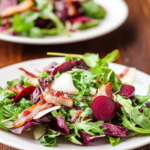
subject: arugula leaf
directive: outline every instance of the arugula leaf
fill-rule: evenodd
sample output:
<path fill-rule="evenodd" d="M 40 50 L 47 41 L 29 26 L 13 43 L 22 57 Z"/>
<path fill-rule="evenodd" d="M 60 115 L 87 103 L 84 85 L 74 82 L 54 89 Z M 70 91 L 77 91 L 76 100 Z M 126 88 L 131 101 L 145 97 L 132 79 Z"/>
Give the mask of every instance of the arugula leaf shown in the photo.
<path fill-rule="evenodd" d="M 60 34 L 58 30 L 56 29 L 58 28 L 54 28 L 50 29 L 41 29 L 41 31 L 43 34 L 52 35 L 56 35 Z"/>
<path fill-rule="evenodd" d="M 20 14 L 15 14 L 13 17 L 12 26 L 14 30 L 14 31 L 19 32 L 26 32 L 27 31 L 34 26 L 34 22 L 28 22 L 30 23 L 26 22 L 26 19 L 22 18 Z"/>
<path fill-rule="evenodd" d="M 91 73 L 88 71 L 82 70 L 84 69 L 78 69 L 77 68 L 73 69 L 70 73 L 72 75 L 73 81 L 74 84 L 77 89 L 79 90 L 78 95 L 89 95 L 90 92 L 91 82 L 93 78 Z"/>
<path fill-rule="evenodd" d="M 65 116 L 65 120 L 69 122 L 70 122 L 71 118 L 71 115 L 68 113 L 67 108 L 68 107 L 62 106 L 59 110 L 62 114 L 63 115 Z"/>
<path fill-rule="evenodd" d="M 3 117 L 2 112 L 3 114 L 3 109 L 0 109 L 0 128 L 1 128 L 6 131 L 10 131 L 11 130 L 6 127 L 5 126 L 1 121 Z"/>
<path fill-rule="evenodd" d="M 44 135 L 40 140 L 40 143 L 44 146 L 53 146 L 56 142 L 56 137 L 60 135 L 61 134 L 57 132 L 52 130 L 48 129 L 48 134 Z"/>
<path fill-rule="evenodd" d="M 29 31 L 28 35 L 29 35 L 30 38 L 43 38 L 43 34 L 41 29 L 38 27 L 32 27 Z"/>
<path fill-rule="evenodd" d="M 10 97 L 8 96 L 16 96 L 16 95 L 13 91 L 6 89 L 4 89 L 0 87 L 0 105 L 4 104 L 11 103 L 12 100 L 8 98 Z"/>
<path fill-rule="evenodd" d="M 72 142 L 79 145 L 81 145 L 83 144 L 76 139 L 76 134 L 74 133 L 72 134 L 71 134 L 64 136 L 63 137 Z"/>
<path fill-rule="evenodd" d="M 105 56 L 102 60 L 101 58 L 101 63 L 100 67 L 103 67 L 107 65 L 107 63 L 112 62 L 114 62 L 119 56 L 119 51 L 118 50 L 114 50 L 114 51 Z"/>
<path fill-rule="evenodd" d="M 115 101 L 122 105 L 122 106 L 124 110 L 129 116 L 130 118 L 134 120 L 134 122 L 145 129 L 150 130 L 150 121 L 144 114 L 139 112 L 139 107 L 133 107 L 132 105 L 132 101 L 129 99 L 124 98 L 126 97 L 122 97 L 119 95 L 115 95 L 114 98 Z"/>
<path fill-rule="evenodd" d="M 104 134 L 103 130 L 101 129 L 100 128 L 100 127 L 103 123 L 103 121 L 95 122 L 96 123 L 92 122 L 88 122 L 91 120 L 89 118 L 88 120 L 80 122 L 76 122 L 73 124 L 69 124 L 68 127 L 69 129 L 73 129 L 75 133 L 79 138 L 80 136 L 78 132 L 81 130 L 82 130 L 86 133 L 92 135 L 96 135 L 94 133 Z"/>
<path fill-rule="evenodd" d="M 90 22 L 82 23 L 80 22 L 78 29 L 83 30 L 94 27 L 99 25 L 101 23 L 98 21 L 92 21 Z"/>
<path fill-rule="evenodd" d="M 122 85 L 122 81 L 117 77 L 114 71 L 109 68 L 93 68 L 93 70 L 92 68 L 90 72 L 93 73 L 91 74 L 98 76 L 96 77 L 102 79 L 100 80 L 101 84 L 107 84 L 111 82 L 113 83 L 113 88 L 112 90 L 114 93 L 120 90 L 120 86 Z"/>
<path fill-rule="evenodd" d="M 118 144 L 120 140 L 120 137 L 116 137 L 108 136 L 109 138 L 109 140 L 112 146 L 114 146 Z"/>
<path fill-rule="evenodd" d="M 38 7 L 40 11 L 40 13 L 41 15 L 46 17 L 53 21 L 55 25 L 56 26 L 59 33 L 66 33 L 65 28 L 63 24 L 59 19 L 53 12 L 53 4 L 47 0 L 41 0 L 43 1 L 39 0 L 35 0 L 35 2 L 36 2 Z"/>
<path fill-rule="evenodd" d="M 39 75 L 40 78 L 46 78 L 50 76 L 47 72 L 40 72 Z"/>
<path fill-rule="evenodd" d="M 51 112 L 52 116 L 55 118 L 58 116 L 62 117 L 65 121 L 65 117 L 59 110 L 58 112 L 55 110 Z"/>
<path fill-rule="evenodd" d="M 20 113 L 27 108 L 31 106 L 32 106 L 32 102 L 29 101 L 23 98 L 21 98 L 23 99 L 19 101 L 15 106 L 11 104 L 5 105 L 2 106 L 3 110 L 2 115 L 6 118 L 8 118 L 2 121 L 3 123 L 11 120 L 15 120 L 18 116 L 19 112 Z"/>
<path fill-rule="evenodd" d="M 136 128 L 136 123 L 135 125 L 134 121 L 130 120 L 130 122 L 127 117 L 127 116 L 124 115 L 124 116 L 118 113 L 117 114 L 121 119 L 123 122 L 122 123 L 124 126 L 130 130 L 132 130 L 138 133 L 145 134 L 146 134 L 150 133 L 150 130 L 145 129 L 137 127 Z"/>
<path fill-rule="evenodd" d="M 149 84 L 149 89 L 147 95 L 146 96 L 136 95 L 135 94 L 136 102 L 136 103 L 141 104 L 142 104 L 148 100 L 149 98 L 150 100 L 150 86 Z"/>
<path fill-rule="evenodd" d="M 91 113 L 92 115 L 92 109 L 91 108 L 87 108 L 80 114 L 81 115 L 79 116 L 83 118 L 89 116 Z"/>
<path fill-rule="evenodd" d="M 85 55 L 76 54 L 60 53 L 52 52 L 48 52 L 47 55 L 63 56 L 67 57 L 66 58 L 66 61 L 70 61 L 80 58 L 78 59 L 83 59 L 88 66 L 92 68 L 97 68 L 101 67 L 108 66 L 107 63 L 115 61 L 118 57 L 119 55 L 119 51 L 117 50 L 115 50 L 109 54 L 105 57 L 101 59 L 100 59 L 98 54 L 88 53 L 83 54 Z"/>
<path fill-rule="evenodd" d="M 92 17 L 90 18 L 100 19 L 104 18 L 106 14 L 106 11 L 97 4 L 94 2 L 90 0 L 82 3 L 81 2 L 82 6 L 81 4 L 83 11 L 86 15 L 87 16 Z"/>
<path fill-rule="evenodd" d="M 20 83 L 19 79 L 15 79 L 11 81 L 7 81 L 7 85 L 10 87 L 12 87 L 14 85 L 20 84 Z"/>
<path fill-rule="evenodd" d="M 100 63 L 99 55 L 98 54 L 90 53 L 85 53 L 83 59 L 88 66 L 92 68 L 93 68 L 100 65 L 101 61 Z"/>

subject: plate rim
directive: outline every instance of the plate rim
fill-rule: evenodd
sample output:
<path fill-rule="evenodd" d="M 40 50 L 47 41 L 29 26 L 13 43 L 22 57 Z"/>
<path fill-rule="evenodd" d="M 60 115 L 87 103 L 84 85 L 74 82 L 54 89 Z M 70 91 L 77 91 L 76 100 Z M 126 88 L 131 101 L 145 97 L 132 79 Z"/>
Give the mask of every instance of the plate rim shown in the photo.
<path fill-rule="evenodd" d="M 59 58 L 59 61 L 63 61 L 64 59 L 64 57 L 50 57 L 48 58 L 44 58 L 29 60 L 17 63 L 4 67 L 0 69 L 0 73 L 6 70 L 7 70 L 12 67 L 18 67 L 16 66 L 21 64 L 22 66 L 26 64 L 34 62 L 32 63 L 35 63 L 37 61 L 44 61 L 52 59 L 58 59 L 56 60 L 57 62 Z M 24 149 L 25 148 L 21 145 L 19 145 L 19 146 L 13 143 L 10 143 L 5 140 L 4 141 L 1 137 L 0 139 L 0 142 L 9 146 L 20 149 Z M 150 143 L 150 137 L 148 140 L 137 146 L 136 145 L 131 147 L 133 150 L 133 148 L 137 148 L 145 145 Z M 109 63 L 115 65 L 116 67 L 119 66 L 124 67 L 126 66 L 121 64 L 115 63 Z M 147 76 L 150 77 L 150 75 L 147 74 L 141 71 L 137 70 L 137 74 L 139 71 L 139 73 L 143 73 L 142 74 Z M 26 150 L 31 150 L 33 149 L 29 149 L 29 148 Z M 55 148 L 57 147 L 52 147 Z"/>
<path fill-rule="evenodd" d="M 97 34 L 93 34 L 89 36 L 85 36 L 81 38 L 79 36 L 81 35 L 78 35 L 78 36 L 74 38 L 74 33 L 71 39 L 71 37 L 67 37 L 64 35 L 59 35 L 64 37 L 64 39 L 60 41 L 56 39 L 53 41 L 49 41 L 54 38 L 53 37 L 53 36 L 50 36 L 50 38 L 37 39 L 27 38 L 23 38 L 19 36 L 14 36 L 1 33 L 0 34 L 0 40 L 11 42 L 23 44 L 28 44 L 35 45 L 33 44 L 40 45 L 57 45 L 62 44 L 73 43 L 80 42 L 93 39 L 107 34 L 115 30 L 121 26 L 126 20 L 128 16 L 129 12 L 129 10 L 128 6 L 125 1 L 121 0 L 113 0 L 115 1 L 119 4 L 123 6 L 125 10 L 125 14 L 126 13 L 124 17 L 120 23 L 118 24 L 113 28 L 109 29 L 105 32 L 100 34 L 97 32 Z M 87 32 L 88 28 L 87 30 L 84 30 L 87 34 L 88 30 Z M 95 29 L 93 28 L 95 27 L 91 28 L 91 29 Z M 81 33 L 82 35 L 85 33 Z M 101 26 L 101 25 L 102 24 L 98 25 Z M 57 35 L 55 36 L 54 37 L 58 36 Z"/>

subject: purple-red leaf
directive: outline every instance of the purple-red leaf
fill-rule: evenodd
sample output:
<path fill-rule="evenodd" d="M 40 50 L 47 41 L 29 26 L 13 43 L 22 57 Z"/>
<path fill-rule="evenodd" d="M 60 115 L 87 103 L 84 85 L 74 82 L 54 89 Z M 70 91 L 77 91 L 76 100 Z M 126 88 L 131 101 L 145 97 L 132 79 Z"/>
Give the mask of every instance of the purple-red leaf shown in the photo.
<path fill-rule="evenodd" d="M 58 64 L 55 62 L 53 62 L 51 63 L 45 67 L 43 68 L 46 70 L 53 68 Z"/>
<path fill-rule="evenodd" d="M 130 97 L 134 95 L 135 89 L 133 86 L 129 85 L 127 85 L 123 84 L 120 89 L 120 91 L 115 94 L 122 95 L 129 98 Z"/>
<path fill-rule="evenodd" d="M 25 125 L 15 129 L 12 129 L 11 132 L 17 134 L 21 134 L 23 131 L 24 130 L 34 125 L 40 125 L 40 123 L 33 122 L 29 122 L 25 124 Z"/>
<path fill-rule="evenodd" d="M 53 72 L 52 73 L 53 78 L 55 74 L 57 74 L 58 71 L 60 74 L 64 72 L 72 70 L 72 68 L 78 68 L 82 69 L 89 70 L 89 68 L 82 59 L 76 59 L 78 60 L 70 61 L 66 62 L 62 64 L 55 68 Z"/>
<path fill-rule="evenodd" d="M 44 91 L 46 88 L 50 83 L 50 79 L 49 78 L 45 78 L 43 79 L 38 79 L 39 84 L 41 91 Z"/>
<path fill-rule="evenodd" d="M 50 123 L 47 124 L 46 127 L 50 128 L 50 129 L 58 132 L 62 135 L 68 135 L 69 134 L 69 130 L 66 124 L 64 119 L 59 116 L 56 117 L 57 120 L 55 122 L 55 120 Z"/>
<path fill-rule="evenodd" d="M 123 126 L 119 126 L 108 123 L 105 123 L 99 128 L 103 129 L 104 128 L 108 128 L 104 130 L 104 133 L 107 135 L 115 136 L 122 137 L 126 137 L 127 133 L 128 133 L 128 129 L 127 128 Z"/>
<path fill-rule="evenodd" d="M 73 23 L 78 22 L 90 22 L 92 19 L 88 17 L 84 16 L 78 16 L 74 18 L 72 18 L 69 20 Z"/>
<path fill-rule="evenodd" d="M 36 88 L 33 92 L 33 93 L 31 97 L 31 102 L 34 104 L 36 104 L 39 100 L 42 92 L 41 92 L 40 88 Z"/>
<path fill-rule="evenodd" d="M 36 87 L 32 85 L 33 86 L 29 86 L 25 88 L 16 96 L 12 102 L 16 102 L 22 99 L 22 98 L 26 98 L 33 92 Z"/>
<path fill-rule="evenodd" d="M 100 134 L 96 135 L 92 135 L 85 133 L 81 131 L 80 133 L 79 131 L 80 136 L 81 137 L 77 139 L 83 144 L 81 145 L 88 145 L 93 139 L 101 137 L 104 137 L 106 135 L 98 135 Z"/>
<path fill-rule="evenodd" d="M 49 118 L 46 116 L 43 117 L 38 119 L 34 119 L 35 122 L 40 123 L 46 123 L 51 122 Z"/>

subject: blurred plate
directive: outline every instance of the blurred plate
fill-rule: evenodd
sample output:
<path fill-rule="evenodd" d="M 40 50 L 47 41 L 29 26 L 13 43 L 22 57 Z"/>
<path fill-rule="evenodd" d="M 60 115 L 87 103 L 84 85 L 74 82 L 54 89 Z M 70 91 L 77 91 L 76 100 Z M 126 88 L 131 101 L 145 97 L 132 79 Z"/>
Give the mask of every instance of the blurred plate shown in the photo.
<path fill-rule="evenodd" d="M 26 37 L 19 36 L 15 36 L 3 34 L 1 32 L 0 37 L 0 39 L 3 40 L 18 43 L 30 44 L 43 45 L 61 44 L 77 42 L 91 39 L 104 35 L 116 29 L 124 23 L 127 18 L 128 14 L 128 8 L 125 2 L 121 0 L 93 0 L 96 2 L 106 9 L 107 13 L 106 17 L 102 21 L 97 27 L 94 27 L 90 29 L 85 30 L 80 32 L 72 33 L 71 37 L 67 37 L 66 35 L 48 36 L 42 39 L 33 39 Z"/>
<path fill-rule="evenodd" d="M 19 149 L 28 150 L 78 150 L 92 150 L 90 149 L 98 150 L 102 149 L 103 150 L 115 150 L 134 149 L 150 143 L 150 136 L 137 137 L 129 138 L 122 138 L 119 144 L 113 147 L 109 142 L 108 138 L 99 138 L 91 142 L 89 146 L 79 146 L 72 143 L 66 140 L 59 138 L 58 137 L 57 143 L 55 146 L 49 147 L 45 147 L 41 145 L 39 141 L 34 140 L 33 135 L 33 133 L 28 132 L 24 132 L 21 136 L 17 135 L 0 130 L 0 143 L 2 143 Z M 22 67 L 34 73 L 33 70 L 36 68 L 41 68 L 54 61 L 59 62 L 63 62 L 65 58 L 61 58 L 56 57 L 52 58 L 40 59 L 29 61 L 23 62 L 0 69 L 0 86 L 4 87 L 6 86 L 6 82 L 20 77 L 18 73 L 18 67 Z M 148 87 L 150 83 L 150 76 L 140 71 L 137 71 L 134 85 L 136 89 L 135 93 L 141 95 L 146 95 L 148 90 Z M 120 73 L 124 68 L 126 66 L 124 66 L 117 64 L 112 63 L 108 65 L 117 73 Z"/>

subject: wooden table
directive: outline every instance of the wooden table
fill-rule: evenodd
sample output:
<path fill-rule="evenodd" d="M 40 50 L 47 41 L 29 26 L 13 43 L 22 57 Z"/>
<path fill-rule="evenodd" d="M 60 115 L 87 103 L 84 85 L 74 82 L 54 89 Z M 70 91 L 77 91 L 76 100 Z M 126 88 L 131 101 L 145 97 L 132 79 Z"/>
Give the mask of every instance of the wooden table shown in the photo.
<path fill-rule="evenodd" d="M 88 52 L 99 53 L 101 57 L 105 56 L 108 53 L 115 49 L 120 49 L 120 58 L 115 62 L 122 64 L 133 67 L 133 66 L 140 70 L 150 74 L 150 0 L 126 0 L 129 7 L 130 13 L 128 18 L 124 25 L 115 31 L 107 35 L 91 40 L 72 44 L 47 46 L 25 45 L 17 44 L 1 41 L 0 42 L 0 68 L 19 62 L 34 59 L 46 57 L 46 52 L 51 51 L 57 52 L 76 53 L 83 53 Z M 16 150 L 15 148 L 11 148 L 0 143 L 0 150 Z M 150 146 L 146 146 L 138 149 L 139 150 L 150 150 Z"/>

